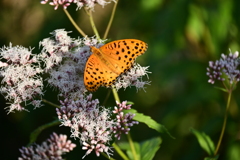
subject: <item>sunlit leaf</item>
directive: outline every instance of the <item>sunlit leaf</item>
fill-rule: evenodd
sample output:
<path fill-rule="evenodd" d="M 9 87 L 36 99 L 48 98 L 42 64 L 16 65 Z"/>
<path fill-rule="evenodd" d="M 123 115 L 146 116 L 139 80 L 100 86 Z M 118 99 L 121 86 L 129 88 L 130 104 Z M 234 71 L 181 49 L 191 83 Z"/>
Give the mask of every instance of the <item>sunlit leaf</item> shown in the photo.
<path fill-rule="evenodd" d="M 153 159 L 156 153 L 160 147 L 161 142 L 162 144 L 162 139 L 160 137 L 156 137 L 145 141 L 141 143 L 140 148 L 141 160 L 149 160 Z"/>
<path fill-rule="evenodd" d="M 213 142 L 210 137 L 203 132 L 200 132 L 192 128 L 191 131 L 196 137 L 202 149 L 203 149 L 211 156 L 215 155 L 214 154 L 215 146 Z"/>
<path fill-rule="evenodd" d="M 228 147 L 227 151 L 228 155 L 227 153 L 227 158 L 225 159 L 235 160 L 239 160 L 240 158 L 240 143 L 237 141 L 236 141 Z"/>
<path fill-rule="evenodd" d="M 138 113 L 136 110 L 132 109 L 131 110 L 127 110 L 127 112 L 134 113 L 135 115 L 133 119 L 137 121 L 141 122 L 147 125 L 148 127 L 153 129 L 161 133 L 167 133 L 171 138 L 175 138 L 168 132 L 169 131 L 165 128 L 166 127 L 158 123 L 149 116 L 147 116 L 141 113 Z"/>

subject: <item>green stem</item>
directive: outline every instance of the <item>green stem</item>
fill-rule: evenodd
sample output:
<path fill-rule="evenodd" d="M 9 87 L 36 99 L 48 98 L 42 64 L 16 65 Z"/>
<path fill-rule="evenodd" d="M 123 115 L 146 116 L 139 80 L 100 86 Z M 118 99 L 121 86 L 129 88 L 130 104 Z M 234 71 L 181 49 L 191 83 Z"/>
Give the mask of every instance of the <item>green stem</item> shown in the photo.
<path fill-rule="evenodd" d="M 232 92 L 232 88 L 230 91 L 229 89 L 229 93 L 227 103 L 225 114 L 222 128 L 220 136 L 218 142 L 216 149 L 214 153 L 214 155 L 217 155 L 219 149 L 222 141 L 223 136 L 225 131 L 227 120 L 228 115 L 228 111 L 230 104 Z"/>
<path fill-rule="evenodd" d="M 134 144 L 131 137 L 130 133 L 128 133 L 127 136 L 130 146 L 130 148 L 131 148 L 134 160 L 138 160 L 138 159 L 135 148 Z"/>
<path fill-rule="evenodd" d="M 120 99 L 118 95 L 117 91 L 115 87 L 112 87 L 112 90 L 115 100 L 116 101 L 120 103 Z"/>
<path fill-rule="evenodd" d="M 110 96 L 111 92 L 110 88 L 107 92 L 106 96 L 102 104 L 104 106 L 105 106 Z"/>
<path fill-rule="evenodd" d="M 56 108 L 60 108 L 60 106 L 49 101 L 45 99 L 42 99 L 43 102 L 50 105 L 55 107 Z"/>
<path fill-rule="evenodd" d="M 28 145 L 29 146 L 36 141 L 37 138 L 40 133 L 44 130 L 53 126 L 55 126 L 61 124 L 59 120 L 55 120 L 55 121 L 45 124 L 39 127 L 32 132 L 30 136 L 30 141 Z"/>
<path fill-rule="evenodd" d="M 89 17 L 90 23 L 92 27 L 93 31 L 97 38 L 97 39 L 101 39 L 98 32 L 95 24 L 94 21 L 92 13 L 92 11 L 85 8 L 85 10 Z"/>
<path fill-rule="evenodd" d="M 116 4 L 115 2 L 111 15 L 109 22 L 104 34 L 103 39 L 106 39 L 108 35 L 109 31 L 113 21 L 117 6 L 118 2 L 118 0 L 116 0 Z"/>
<path fill-rule="evenodd" d="M 123 151 L 122 153 L 122 151 L 116 143 L 113 143 L 112 145 L 114 148 L 122 158 L 122 159 L 126 160 L 130 160 L 129 159 L 124 153 Z"/>
<path fill-rule="evenodd" d="M 73 19 L 67 10 L 68 9 L 63 9 L 65 13 L 73 25 L 82 36 L 85 37 L 87 36 L 80 28 Z"/>

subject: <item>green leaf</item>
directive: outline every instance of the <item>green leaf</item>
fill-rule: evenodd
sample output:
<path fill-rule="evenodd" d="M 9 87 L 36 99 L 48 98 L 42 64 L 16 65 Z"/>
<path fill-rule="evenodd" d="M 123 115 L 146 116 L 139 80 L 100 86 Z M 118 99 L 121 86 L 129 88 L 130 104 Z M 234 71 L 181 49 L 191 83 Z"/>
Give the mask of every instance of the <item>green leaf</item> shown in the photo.
<path fill-rule="evenodd" d="M 141 159 L 140 150 L 140 144 L 136 142 L 134 142 L 134 147 L 136 152 L 137 158 L 137 159 Z M 128 156 L 131 160 L 134 160 L 134 158 L 131 148 L 130 149 L 126 151 L 126 152 Z"/>
<path fill-rule="evenodd" d="M 149 160 L 153 159 L 156 153 L 160 147 L 161 142 L 162 144 L 162 139 L 160 137 L 156 137 L 145 141 L 141 143 L 140 148 L 141 160 Z"/>
<path fill-rule="evenodd" d="M 219 156 L 218 155 L 214 157 L 207 157 L 203 159 L 205 160 L 217 160 Z"/>
<path fill-rule="evenodd" d="M 134 102 L 131 101 L 127 101 L 127 105 L 134 105 Z"/>
<path fill-rule="evenodd" d="M 240 143 L 238 141 L 234 141 L 236 142 L 232 142 L 229 146 L 228 144 L 227 152 L 227 156 L 226 159 L 233 160 L 240 160 L 240 151 L 239 153 L 240 149 Z"/>
<path fill-rule="evenodd" d="M 133 109 L 127 110 L 128 113 L 134 113 L 135 115 L 133 119 L 137 121 L 141 122 L 147 125 L 148 127 L 153 129 L 161 133 L 167 133 L 171 138 L 175 139 L 168 131 L 165 127 L 165 126 L 162 125 L 158 123 L 149 116 L 147 116 L 141 113 L 139 113 L 135 110 Z"/>
<path fill-rule="evenodd" d="M 202 149 L 203 148 L 210 156 L 214 156 L 215 146 L 213 142 L 210 137 L 203 132 L 200 132 L 192 128 L 190 129 L 191 131 L 196 137 Z"/>
<path fill-rule="evenodd" d="M 153 138 L 139 143 L 135 142 L 134 141 L 134 145 L 137 155 L 137 157 L 142 160 L 149 160 L 153 159 L 157 151 L 160 147 L 161 142 L 162 144 L 162 139 L 159 137 L 155 137 Z M 130 143 L 124 142 L 118 144 L 119 146 L 122 150 L 126 150 L 127 156 L 128 154 L 129 159 L 133 159 L 133 155 L 129 144 Z"/>
<path fill-rule="evenodd" d="M 134 159 L 133 156 L 130 145 L 128 142 L 122 142 L 118 143 L 119 148 L 126 151 L 127 155 L 128 155 L 129 159 L 133 160 Z M 136 151 L 138 159 L 140 159 L 140 144 L 136 142 L 134 142 L 134 147 Z"/>
<path fill-rule="evenodd" d="M 227 89 L 225 88 L 214 86 L 214 88 L 218 89 L 224 92 L 227 92 Z"/>
<path fill-rule="evenodd" d="M 40 133 L 44 130 L 51 127 L 58 125 L 62 124 L 61 123 L 59 120 L 55 120 L 51 122 L 43 125 L 39 127 L 32 132 L 30 136 L 30 143 L 27 145 L 29 146 L 36 141 L 37 138 Z"/>

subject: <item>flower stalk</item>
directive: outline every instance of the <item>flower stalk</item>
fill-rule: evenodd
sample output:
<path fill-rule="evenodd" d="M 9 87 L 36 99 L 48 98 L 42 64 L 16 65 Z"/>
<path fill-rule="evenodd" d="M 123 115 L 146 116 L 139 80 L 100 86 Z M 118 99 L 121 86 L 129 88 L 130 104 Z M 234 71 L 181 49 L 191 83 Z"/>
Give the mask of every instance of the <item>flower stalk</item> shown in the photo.
<path fill-rule="evenodd" d="M 227 122 L 228 114 L 228 112 L 230 105 L 231 98 L 232 94 L 232 90 L 229 90 L 228 95 L 227 105 L 226 108 L 224 118 L 223 124 L 220 136 L 218 141 L 217 146 L 214 153 L 214 156 L 216 156 L 218 152 L 221 145 L 221 144 L 225 130 Z"/>
<path fill-rule="evenodd" d="M 116 143 L 113 143 L 112 145 L 117 152 L 122 158 L 124 160 L 129 160 L 129 159 L 119 147 Z"/>
<path fill-rule="evenodd" d="M 30 141 L 28 145 L 29 146 L 33 144 L 35 141 L 36 143 L 36 140 L 40 133 L 44 130 L 51 127 L 56 126 L 61 124 L 62 123 L 58 120 L 55 120 L 55 121 L 45 124 L 39 127 L 32 132 L 30 136 Z"/>
<path fill-rule="evenodd" d="M 133 155 L 134 160 L 138 160 L 137 153 L 136 155 L 136 150 L 134 144 L 134 142 L 133 142 L 130 134 L 131 133 L 127 134 L 128 141 L 130 145 L 131 150 Z"/>
<path fill-rule="evenodd" d="M 56 108 L 60 108 L 60 106 L 49 101 L 43 98 L 42 100 L 43 102 L 52 106 Z"/>
<path fill-rule="evenodd" d="M 106 39 L 108 35 L 109 31 L 113 21 L 115 14 L 118 2 L 118 0 L 116 0 L 116 1 L 113 8 L 110 19 L 108 23 L 107 27 L 104 34 L 103 39 Z"/>
<path fill-rule="evenodd" d="M 120 104 L 120 99 L 117 91 L 115 87 L 113 86 L 112 85 L 112 90 L 114 97 L 115 101 L 119 102 Z"/>
<path fill-rule="evenodd" d="M 67 10 L 68 9 L 63 9 L 64 13 L 65 13 L 72 24 L 83 37 L 86 37 L 87 36 L 76 23 L 72 17 Z"/>
<path fill-rule="evenodd" d="M 222 142 L 227 123 L 228 113 L 230 106 L 231 99 L 233 90 L 235 89 L 237 84 L 240 80 L 240 71 L 238 68 L 240 64 L 239 58 L 239 54 L 240 53 L 236 52 L 232 54 L 231 51 L 229 55 L 225 55 L 223 54 L 221 55 L 221 59 L 214 62 L 210 61 L 209 63 L 209 67 L 207 69 L 207 75 L 209 78 L 208 82 L 212 84 L 213 84 L 217 81 L 221 81 L 224 87 L 225 88 L 219 88 L 219 89 L 228 93 L 228 96 L 224 118 L 222 127 L 218 142 L 216 148 L 214 152 L 214 156 L 216 156 L 217 155 Z"/>
<path fill-rule="evenodd" d="M 88 10 L 87 8 L 84 8 L 89 17 L 90 23 L 92 27 L 94 33 L 98 40 L 100 40 L 101 39 L 95 24 L 92 13 L 92 10 Z"/>

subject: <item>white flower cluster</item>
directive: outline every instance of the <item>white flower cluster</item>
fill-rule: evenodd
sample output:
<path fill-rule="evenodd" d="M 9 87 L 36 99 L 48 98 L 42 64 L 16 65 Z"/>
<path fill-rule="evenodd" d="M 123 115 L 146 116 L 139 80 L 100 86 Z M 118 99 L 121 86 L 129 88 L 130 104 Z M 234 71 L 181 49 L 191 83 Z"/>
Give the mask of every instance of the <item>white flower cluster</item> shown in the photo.
<path fill-rule="evenodd" d="M 89 9 L 94 10 L 95 5 L 98 4 L 102 6 L 103 7 L 108 4 L 112 1 L 116 3 L 116 1 L 114 0 L 42 0 L 41 3 L 44 4 L 48 3 L 48 1 L 50 5 L 55 6 L 54 8 L 55 10 L 58 9 L 58 6 L 63 6 L 64 10 L 65 9 L 70 5 L 72 4 L 70 3 L 73 3 L 77 5 L 77 10 L 79 10 L 83 7 L 85 7 Z"/>
<path fill-rule="evenodd" d="M 16 110 L 20 111 L 25 110 L 24 105 L 32 104 L 36 107 L 41 107 L 41 98 L 43 95 L 43 81 L 41 76 L 44 72 L 49 74 L 48 83 L 59 90 L 61 95 L 65 98 L 77 98 L 86 91 L 83 81 L 83 74 L 86 62 L 91 53 L 89 45 L 98 47 L 102 45 L 102 40 L 98 41 L 95 37 L 91 38 L 87 37 L 80 39 L 74 39 L 68 36 L 68 32 L 64 31 L 64 29 L 58 29 L 51 33 L 53 35 L 51 38 L 47 38 L 40 42 L 40 44 L 43 48 L 40 54 L 33 54 L 32 49 L 28 49 L 21 46 L 12 46 L 12 43 L 7 47 L 5 46 L 0 49 L 0 76 L 3 77 L 2 84 L 0 91 L 11 104 L 8 108 L 9 112 Z"/>
<path fill-rule="evenodd" d="M 40 145 L 36 144 L 29 147 L 23 147 L 20 149 L 21 155 L 22 156 L 17 159 L 20 160 L 31 160 L 29 159 L 36 160 L 48 160 L 52 159 L 59 160 L 63 159 L 62 155 L 73 150 L 76 146 L 77 145 L 71 142 L 71 141 L 67 139 L 67 135 L 61 135 L 63 134 L 58 135 L 55 133 L 53 133 L 47 141 L 45 141 Z"/>
<path fill-rule="evenodd" d="M 9 47 L 4 47 L 0 49 L 0 59 L 1 63 L 0 70 L 0 76 L 3 77 L 2 84 L 0 90 L 0 92 L 4 94 L 6 99 L 10 101 L 11 105 L 8 108 L 8 112 L 11 112 L 15 110 L 21 111 L 26 109 L 22 105 L 23 102 L 29 101 L 35 105 L 35 107 L 38 107 L 42 104 L 36 102 L 38 101 L 33 99 L 43 95 L 42 88 L 43 90 L 43 83 L 42 79 L 40 75 L 43 71 L 40 66 L 39 60 L 39 56 L 32 54 L 32 49 L 28 49 L 21 46 L 12 47 L 12 44 L 10 43 Z"/>
<path fill-rule="evenodd" d="M 48 79 L 48 83 L 52 86 L 58 88 L 64 98 L 69 97 L 76 98 L 82 94 L 86 91 L 83 81 L 83 75 L 86 62 L 88 58 L 91 54 L 90 47 L 88 46 L 101 46 L 103 41 L 99 41 L 94 37 L 90 38 L 86 37 L 82 39 L 74 39 L 67 35 L 67 32 L 62 29 L 59 29 L 52 32 L 53 37 L 44 39 L 40 44 L 43 46 L 42 53 L 42 58 L 45 59 L 46 69 L 50 76 Z"/>
<path fill-rule="evenodd" d="M 62 104 L 61 108 L 57 110 L 58 117 L 62 123 L 62 125 L 71 128 L 71 137 L 78 138 L 83 146 L 82 145 L 82 149 L 87 151 L 83 158 L 89 154 L 94 151 L 98 157 L 102 151 L 111 156 L 111 150 L 109 142 L 112 140 L 111 135 L 112 135 L 111 130 L 116 123 L 111 119 L 111 115 L 110 110 L 104 107 L 99 106 L 99 101 L 96 99 L 92 101 L 92 93 L 86 97 L 81 96 L 79 100 L 75 101 L 66 99 Z"/>
<path fill-rule="evenodd" d="M 128 134 L 128 133 L 133 125 L 138 124 L 138 122 L 133 120 L 135 114 L 129 113 L 124 113 L 124 110 L 128 110 L 131 109 L 131 105 L 127 105 L 127 101 L 123 101 L 121 104 L 117 102 L 117 106 L 113 107 L 115 109 L 99 106 L 99 101 L 96 99 L 92 100 L 92 93 L 87 96 L 82 96 L 76 101 L 68 99 L 61 101 L 61 108 L 56 109 L 58 117 L 62 124 L 60 125 L 72 128 L 71 129 L 71 137 L 78 138 L 80 141 L 83 150 L 86 150 L 86 154 L 82 158 L 94 151 L 98 157 L 102 151 L 110 157 L 112 154 L 111 145 L 112 137 L 116 137 L 119 141 L 122 134 Z"/>

